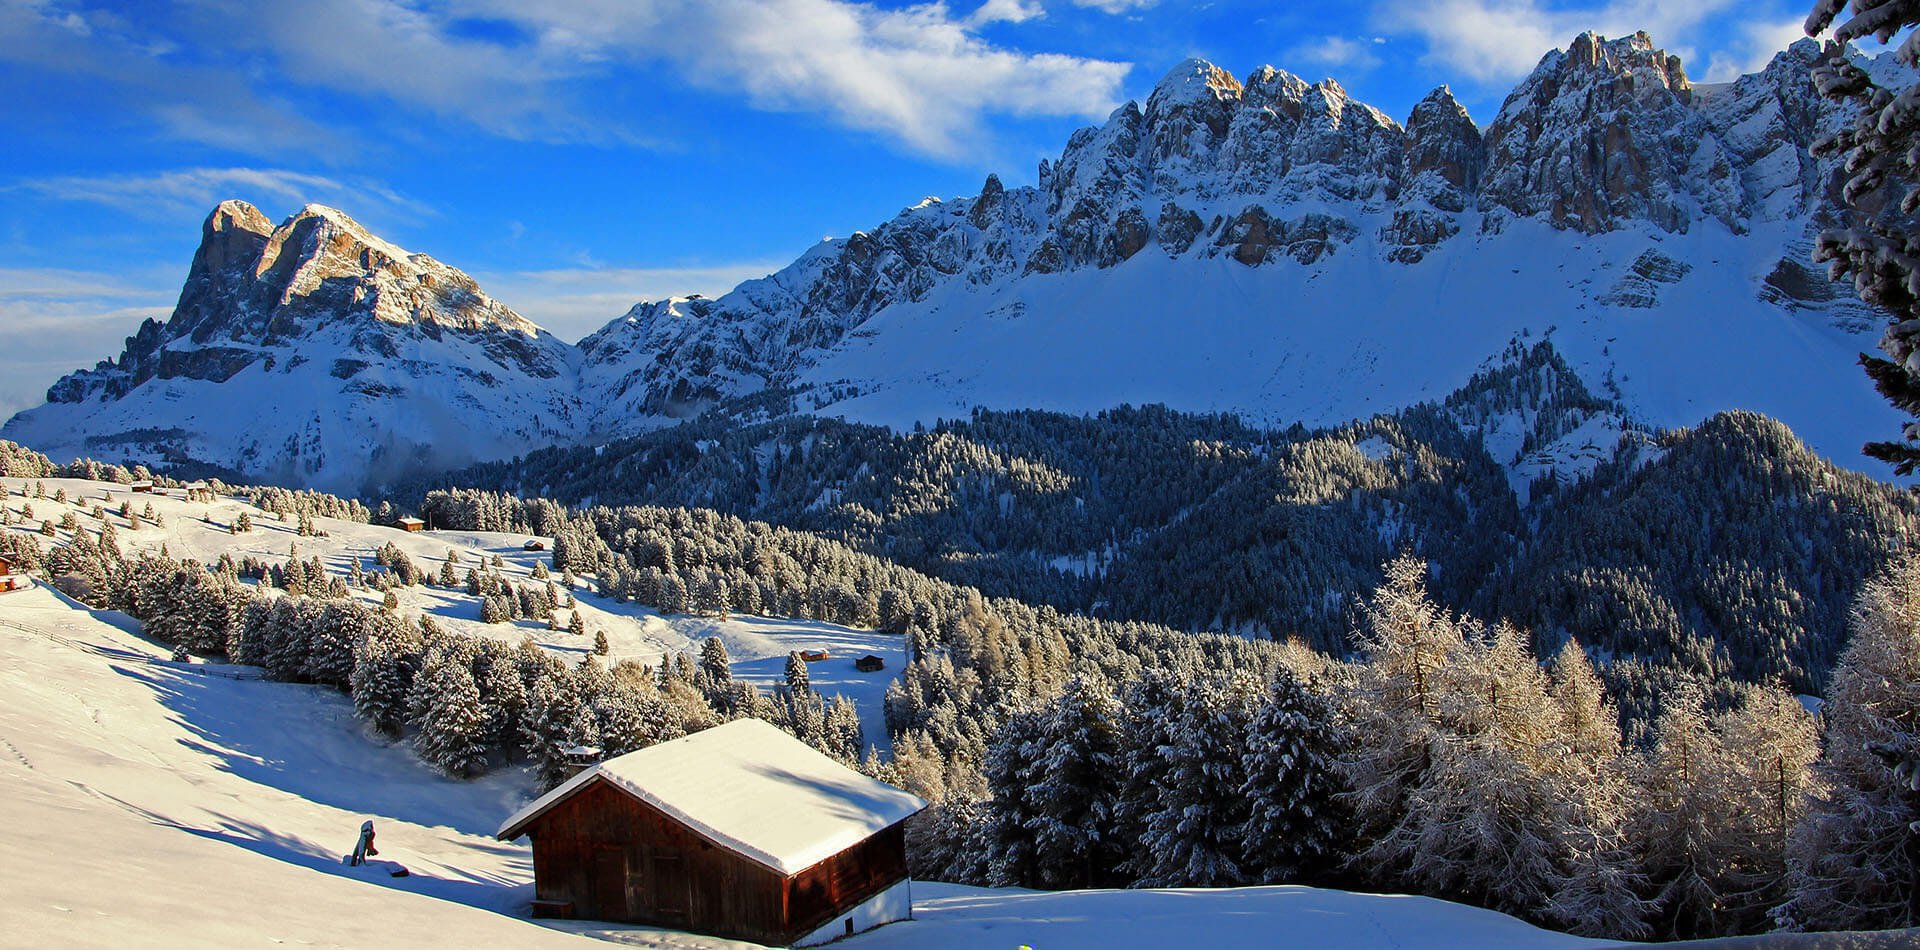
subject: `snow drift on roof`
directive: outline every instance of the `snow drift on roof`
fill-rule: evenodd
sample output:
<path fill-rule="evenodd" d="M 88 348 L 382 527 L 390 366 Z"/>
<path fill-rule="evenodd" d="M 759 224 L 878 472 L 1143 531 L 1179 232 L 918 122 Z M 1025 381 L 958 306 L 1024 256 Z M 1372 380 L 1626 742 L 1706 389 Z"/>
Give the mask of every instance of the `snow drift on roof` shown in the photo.
<path fill-rule="evenodd" d="M 794 874 L 848 848 L 926 807 L 920 798 L 849 769 L 765 721 L 742 719 L 617 757 L 585 771 L 521 809 L 503 824 L 497 836 L 508 841 L 520 836 L 531 821 L 599 776 L 659 809 L 718 844 L 788 876 Z"/>

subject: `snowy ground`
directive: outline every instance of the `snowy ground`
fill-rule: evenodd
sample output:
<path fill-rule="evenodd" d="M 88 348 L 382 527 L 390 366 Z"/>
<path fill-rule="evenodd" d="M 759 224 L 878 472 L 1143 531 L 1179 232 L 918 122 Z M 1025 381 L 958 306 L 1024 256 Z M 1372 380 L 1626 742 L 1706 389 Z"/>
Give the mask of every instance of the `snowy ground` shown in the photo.
<path fill-rule="evenodd" d="M 329 689 L 259 680 L 246 667 L 173 663 L 123 615 L 86 609 L 44 587 L 0 595 L 0 804 L 13 842 L 0 859 L 0 893 L 7 894 L 0 946 L 228 946 L 285 943 L 312 946 L 586 946 L 575 933 L 629 945 L 701 948 L 744 946 L 697 935 L 584 922 L 540 926 L 525 919 L 532 871 L 527 845 L 495 842 L 491 831 L 534 792 L 529 777 L 512 768 L 473 782 L 450 780 L 421 765 L 405 746 L 385 746 L 363 731 L 346 697 Z M 916 919 L 852 939 L 849 948 L 1151 946 L 1198 940 L 1209 946 L 1264 946 L 1295 937 L 1325 950 L 1343 947 L 1569 946 L 1586 944 L 1495 913 L 1426 899 L 1289 888 L 1231 890 L 1038 893 L 916 884 Z M 619 634 L 633 652 L 716 632 L 728 638 L 744 675 L 777 679 L 789 645 L 826 646 L 836 659 L 811 668 L 815 684 L 871 698 L 899 666 L 897 646 L 876 679 L 852 674 L 851 658 L 883 636 L 824 625 L 753 619 L 688 621 L 589 605 L 596 622 L 628 621 Z M 526 564 L 512 536 L 403 536 L 385 529 L 322 522 L 333 538 L 301 540 L 303 551 L 337 557 L 396 536 L 409 551 L 440 556 L 450 542 Z M 136 532 L 129 540 L 203 557 L 237 539 L 201 528 L 181 499 L 158 499 L 169 527 Z M 375 820 L 381 854 L 413 871 L 406 879 L 340 864 L 361 821 Z M 237 541 L 263 555 L 283 556 L 291 534 L 267 524 Z M 214 515 L 238 515 L 239 503 L 217 502 Z M 98 484 L 60 482 L 55 485 L 98 493 Z M 420 607 L 440 593 L 412 593 Z M 55 507 L 35 500 L 36 515 Z"/>
<path fill-rule="evenodd" d="M 570 610 L 556 611 L 557 631 L 534 619 L 492 625 L 480 623 L 479 603 L 462 588 L 396 587 L 402 612 L 431 614 L 449 631 L 510 641 L 529 635 L 547 649 L 576 660 L 593 650 L 595 630 L 608 633 L 610 662 L 634 658 L 654 665 L 671 652 L 697 653 L 703 640 L 718 635 L 728 648 L 736 675 L 768 688 L 784 684 L 785 659 L 792 650 L 828 649 L 833 658 L 809 666 L 813 689 L 828 697 L 841 692 L 859 704 L 866 741 L 884 751 L 889 749 L 881 700 L 905 663 L 903 637 L 811 621 L 761 617 L 663 616 L 648 607 L 597 596 L 590 575 L 574 591 L 588 634 L 582 638 L 566 632 Z M 392 541 L 424 572 L 437 576 L 449 553 L 457 552 L 456 575 L 498 556 L 505 562 L 500 572 L 517 584 L 531 583 L 534 563 L 550 558 L 551 538 L 540 538 L 549 551 L 524 551 L 527 535 L 484 532 L 438 531 L 416 533 L 325 518 L 313 519 L 327 537 L 298 537 L 295 519 L 283 523 L 240 499 L 221 498 L 212 503 L 187 502 L 179 492 L 157 495 L 133 494 L 124 486 L 77 479 L 41 479 L 49 496 L 64 489 L 70 503 L 19 496 L 34 480 L 6 478 L 7 507 L 18 514 L 26 504 L 33 508 L 33 526 L 73 511 L 86 531 L 97 534 L 98 524 L 88 513 L 96 503 L 108 509 L 123 551 L 156 550 L 164 543 L 172 555 L 213 563 L 225 552 L 238 560 L 251 556 L 279 565 L 296 547 L 303 558 L 321 556 L 331 573 L 344 574 L 355 557 L 371 571 L 376 549 Z M 117 509 L 130 498 L 137 512 L 150 503 L 167 524 L 129 532 Z M 868 653 L 883 657 L 885 669 L 871 674 L 855 671 L 851 661 Z M 244 510 L 255 525 L 250 533 L 234 535 L 227 530 Z M 355 594 L 369 603 L 378 603 L 382 594 L 362 590 Z M 17 525 L 7 530 L 29 532 L 30 526 Z"/>

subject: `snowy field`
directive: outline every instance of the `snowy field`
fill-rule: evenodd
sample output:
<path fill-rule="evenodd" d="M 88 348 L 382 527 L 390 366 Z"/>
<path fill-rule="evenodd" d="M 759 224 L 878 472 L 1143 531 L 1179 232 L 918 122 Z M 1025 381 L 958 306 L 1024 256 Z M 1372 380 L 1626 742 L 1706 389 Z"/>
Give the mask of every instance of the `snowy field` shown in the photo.
<path fill-rule="evenodd" d="M 674 932 L 585 922 L 536 924 L 526 919 L 532 872 L 528 847 L 492 840 L 499 822 L 534 795 L 530 776 L 511 768 L 472 782 L 447 779 L 418 762 L 405 745 L 383 745 L 361 727 L 346 696 L 326 688 L 264 681 L 246 667 L 174 663 L 123 614 L 89 610 L 41 586 L 0 597 L 0 803 L 15 841 L 0 859 L 0 893 L 7 894 L 0 946 L 235 946 L 280 943 L 307 946 L 585 946 L 582 934 L 626 945 L 711 948 L 742 944 Z M 1590 946 L 1493 912 L 1425 899 L 1294 888 L 1044 893 L 916 884 L 916 919 L 853 938 L 849 948 L 1153 946 L 1198 941 L 1208 946 L 1264 946 L 1296 938 L 1324 950 L 1345 947 Z M 667 618 L 582 597 L 591 627 L 604 625 L 633 656 L 685 645 L 713 632 L 726 637 L 743 675 L 778 680 L 787 648 L 824 645 L 836 658 L 811 668 L 818 688 L 843 689 L 869 707 L 900 662 L 898 639 L 826 625 L 775 620 Z M 169 525 L 121 535 L 134 545 L 167 543 L 174 554 L 208 558 L 235 543 L 260 556 L 283 557 L 293 535 L 269 519 L 239 538 L 202 526 L 198 515 L 237 516 L 241 502 L 196 505 L 174 497 L 153 502 Z M 299 540 L 304 553 L 341 559 L 392 539 L 423 558 L 500 552 L 519 571 L 532 564 L 519 536 L 415 535 L 321 520 L 332 538 Z M 382 859 L 401 862 L 413 873 L 404 879 L 341 864 L 362 820 L 375 820 Z M 455 624 L 482 627 L 439 591 L 415 591 L 407 608 L 433 610 Z M 868 678 L 851 672 L 851 658 L 870 648 L 888 659 L 888 671 Z M 48 482 L 54 487 L 100 493 L 97 483 Z M 34 500 L 35 511 L 57 513 L 51 501 Z"/>
<path fill-rule="evenodd" d="M 718 635 L 728 648 L 735 675 L 766 688 L 784 685 L 785 657 L 794 650 L 827 649 L 832 658 L 809 665 L 810 685 L 824 697 L 843 694 L 858 704 L 867 743 L 889 751 L 882 704 L 886 689 L 905 664 L 902 636 L 806 620 L 760 617 L 663 616 L 650 608 L 596 595 L 592 576 L 583 576 L 574 593 L 588 633 L 579 637 L 566 632 L 571 610 L 557 610 L 558 631 L 530 618 L 499 624 L 482 624 L 478 600 L 461 588 L 422 586 L 394 588 L 402 613 L 428 613 L 451 632 L 515 642 L 530 635 L 546 649 L 576 661 L 593 650 L 596 630 L 608 634 L 610 663 L 631 658 L 655 665 L 669 653 L 697 654 L 705 639 Z M 456 575 L 499 556 L 505 564 L 498 571 L 515 584 L 531 584 L 534 563 L 549 559 L 552 539 L 519 534 L 455 531 L 407 532 L 327 518 L 313 520 L 326 537 L 298 537 L 295 520 L 281 522 L 240 499 L 222 497 L 211 503 L 187 502 L 178 491 L 159 495 L 133 494 L 124 486 L 78 479 L 39 479 L 50 498 L 21 498 L 18 492 L 35 481 L 6 477 L 7 507 L 18 515 L 24 504 L 33 507 L 33 527 L 73 511 L 84 530 L 97 535 L 98 523 L 88 514 L 96 503 L 108 509 L 123 551 L 158 550 L 163 543 L 172 555 L 213 563 L 224 553 L 239 561 L 251 556 L 278 565 L 296 548 L 303 558 L 322 557 L 330 573 L 346 574 L 353 558 L 372 571 L 376 550 L 391 541 L 425 573 L 437 577 L 450 552 L 457 554 Z M 129 531 L 116 512 L 130 498 L 137 513 L 150 503 L 166 524 Z M 852 661 L 866 654 L 880 655 L 886 664 L 880 673 L 860 673 Z M 235 536 L 228 530 L 243 511 L 250 515 L 253 531 Z M 378 604 L 383 594 L 370 590 L 353 593 L 368 604 Z M 525 551 L 527 540 L 540 540 L 547 551 Z M 50 496 L 65 490 L 70 502 L 56 503 Z M 28 532 L 30 526 L 16 525 L 6 530 Z"/>

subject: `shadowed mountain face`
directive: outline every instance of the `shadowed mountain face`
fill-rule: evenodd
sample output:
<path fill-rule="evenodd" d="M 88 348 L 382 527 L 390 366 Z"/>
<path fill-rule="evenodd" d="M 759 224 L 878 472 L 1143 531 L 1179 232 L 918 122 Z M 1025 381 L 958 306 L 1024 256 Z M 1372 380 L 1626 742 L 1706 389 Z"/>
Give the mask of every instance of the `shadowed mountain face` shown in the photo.
<path fill-rule="evenodd" d="M 1126 402 L 1241 413 L 1258 422 L 1329 424 L 1445 397 L 1516 338 L 1547 334 L 1580 377 L 1650 425 L 1688 425 L 1719 409 L 1753 409 L 1782 419 L 1823 453 L 1851 459 L 1859 443 L 1897 423 L 1853 367 L 1853 354 L 1872 347 L 1876 317 L 1807 262 L 1812 232 L 1845 216 L 1828 197 L 1834 167 L 1807 154 L 1810 142 L 1845 119 L 1809 82 L 1818 47 L 1798 43 L 1757 75 L 1702 88 L 1644 33 L 1612 40 L 1584 33 L 1522 81 L 1483 132 L 1444 86 L 1418 103 L 1404 126 L 1341 89 L 1262 66 L 1241 80 L 1202 60 L 1177 65 L 1146 98 L 1075 134 L 1031 186 L 1008 188 L 991 175 L 975 197 L 923 201 L 870 231 L 822 242 L 785 269 L 719 297 L 646 302 L 571 347 L 484 294 L 463 272 L 383 242 L 337 211 L 311 206 L 276 227 L 249 205 L 227 201 L 212 213 L 173 318 L 144 325 L 119 358 L 66 377 L 0 433 L 56 454 L 203 462 L 252 474 L 339 488 L 511 454 L 544 444 L 591 444 L 636 433 L 775 386 L 804 394 L 789 411 L 820 411 L 897 426 L 962 415 L 975 405 L 1089 412 Z"/>

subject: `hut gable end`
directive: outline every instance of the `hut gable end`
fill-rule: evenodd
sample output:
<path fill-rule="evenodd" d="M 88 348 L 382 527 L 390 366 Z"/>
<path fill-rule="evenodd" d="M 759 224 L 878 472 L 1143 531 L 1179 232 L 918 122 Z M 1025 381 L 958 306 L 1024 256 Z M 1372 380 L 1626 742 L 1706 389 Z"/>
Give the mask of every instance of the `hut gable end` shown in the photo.
<path fill-rule="evenodd" d="M 740 720 L 613 759 L 581 773 L 508 818 L 498 835 L 507 841 L 527 834 L 533 841 L 536 897 L 542 908 L 594 919 L 633 921 L 772 943 L 792 943 L 850 911 L 870 925 L 903 916 L 906 870 L 903 821 L 926 806 L 919 798 L 855 772 L 763 721 Z"/>

